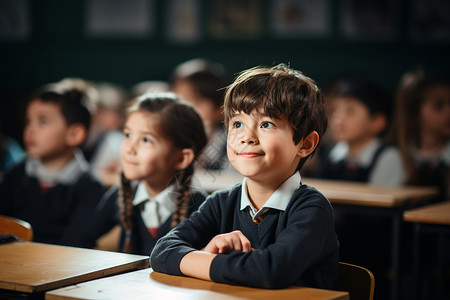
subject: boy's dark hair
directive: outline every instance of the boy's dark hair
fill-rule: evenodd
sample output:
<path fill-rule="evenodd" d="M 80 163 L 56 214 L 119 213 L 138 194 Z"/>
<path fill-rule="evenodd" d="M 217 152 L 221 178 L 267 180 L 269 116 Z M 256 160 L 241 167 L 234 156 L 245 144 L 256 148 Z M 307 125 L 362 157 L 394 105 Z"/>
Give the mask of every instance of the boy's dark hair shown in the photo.
<path fill-rule="evenodd" d="M 384 114 L 389 120 L 392 110 L 392 101 L 391 96 L 387 92 L 377 85 L 371 82 L 361 79 L 347 77 L 349 78 L 342 78 L 334 82 L 329 89 L 326 96 L 330 99 L 337 97 L 343 97 L 354 98 L 362 102 L 369 110 L 371 115 L 380 114 Z"/>
<path fill-rule="evenodd" d="M 54 91 L 47 91 L 49 90 L 36 93 L 32 96 L 31 101 L 38 99 L 43 102 L 53 103 L 59 106 L 62 114 L 68 126 L 79 123 L 83 125 L 88 132 L 91 124 L 91 113 L 89 109 L 90 105 L 88 102 L 90 101 L 88 97 L 83 93 L 77 90 L 69 90 L 61 93 Z"/>
<path fill-rule="evenodd" d="M 220 63 L 214 63 L 204 59 L 194 59 L 185 62 L 176 67 L 172 76 L 172 85 L 177 81 L 185 80 L 191 83 L 199 94 L 203 97 L 212 100 L 216 107 L 219 108 L 223 105 L 224 91 L 224 87 L 228 84 L 225 69 Z"/>
<path fill-rule="evenodd" d="M 158 129 L 161 135 L 168 139 L 177 149 L 192 149 L 196 159 L 207 143 L 207 139 L 202 120 L 196 111 L 190 106 L 182 102 L 172 93 L 154 92 L 142 95 L 129 109 L 130 114 L 137 111 L 151 113 L 153 120 L 157 120 L 159 124 Z M 177 197 L 177 205 L 172 218 L 171 228 L 179 224 L 187 216 L 189 208 L 192 204 L 190 191 L 191 181 L 194 171 L 194 161 L 178 174 L 176 179 L 178 184 Z M 130 236 L 134 226 L 135 219 L 133 205 L 132 201 L 134 192 L 130 182 L 122 172 L 121 181 L 121 188 L 119 196 L 122 224 L 126 233 L 126 239 L 124 243 L 124 252 L 131 252 Z"/>
<path fill-rule="evenodd" d="M 294 143 L 297 144 L 311 132 L 316 131 L 320 137 L 324 134 L 327 126 L 327 107 L 323 95 L 313 80 L 305 76 L 300 72 L 290 68 L 284 64 L 280 64 L 271 68 L 263 67 L 256 67 L 243 71 L 227 89 L 225 94 L 224 109 L 225 125 L 228 130 L 229 120 L 238 112 L 249 114 L 256 109 L 261 109 L 264 114 L 272 118 L 277 118 L 286 117 L 294 131 L 293 138 Z M 302 159 L 296 170 L 300 170 L 307 158 L 315 152 L 315 150 L 309 156 Z"/>

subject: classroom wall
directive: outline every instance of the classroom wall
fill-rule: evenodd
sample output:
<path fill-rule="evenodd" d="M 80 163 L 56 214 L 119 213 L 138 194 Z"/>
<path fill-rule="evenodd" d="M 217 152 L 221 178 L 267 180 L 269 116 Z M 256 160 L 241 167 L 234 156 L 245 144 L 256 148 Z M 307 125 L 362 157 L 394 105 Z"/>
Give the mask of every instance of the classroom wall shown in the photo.
<path fill-rule="evenodd" d="M 26 8 L 27 30 L 19 37 L 12 37 L 0 29 L 1 72 L 0 85 L 1 96 L 0 125 L 6 133 L 20 140 L 24 98 L 33 90 L 43 84 L 56 81 L 66 77 L 80 77 L 95 81 L 105 81 L 120 84 L 127 88 L 140 81 L 147 80 L 167 80 L 174 67 L 179 63 L 195 57 L 203 57 L 223 63 L 231 76 L 243 69 L 257 65 L 270 65 L 281 62 L 287 63 L 311 77 L 322 87 L 335 77 L 342 74 L 354 74 L 373 80 L 393 92 L 401 74 L 420 65 L 447 74 L 450 66 L 450 41 L 448 16 L 444 28 L 444 34 L 436 38 L 411 39 L 412 27 L 411 12 L 422 0 L 372 1 L 349 1 L 326 0 L 322 1 L 329 9 L 326 19 L 329 29 L 325 35 L 301 34 L 288 37 L 279 37 L 272 33 L 270 23 L 275 1 L 244 1 L 254 6 L 250 9 L 260 18 L 258 33 L 250 36 L 243 35 L 219 36 L 211 34 L 211 15 L 224 7 L 225 3 L 239 3 L 239 1 L 202 0 L 194 1 L 199 11 L 200 38 L 194 42 L 185 44 L 167 40 L 167 11 L 171 9 L 170 4 L 181 1 L 151 0 L 153 30 L 147 35 L 132 38 L 125 36 L 90 36 L 86 25 L 89 0 L 2 0 L 0 10 L 7 11 L 12 7 L 5 7 L 5 2 L 18 1 Z M 388 35 L 349 37 L 342 33 L 341 24 L 345 23 L 341 7 L 353 8 L 352 3 L 365 3 L 370 6 L 381 2 L 381 10 L 388 9 L 392 27 Z M 114 6 L 118 0 L 111 0 Z"/>

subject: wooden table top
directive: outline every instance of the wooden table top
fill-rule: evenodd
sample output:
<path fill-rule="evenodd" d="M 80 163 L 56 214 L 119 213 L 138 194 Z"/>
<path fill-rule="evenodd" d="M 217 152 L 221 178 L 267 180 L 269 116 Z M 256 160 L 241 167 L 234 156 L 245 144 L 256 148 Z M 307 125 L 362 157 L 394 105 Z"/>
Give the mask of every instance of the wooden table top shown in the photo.
<path fill-rule="evenodd" d="M 432 187 L 424 187 L 406 186 L 396 187 L 371 185 L 366 183 L 305 178 L 301 178 L 303 183 L 314 187 L 326 196 L 331 203 L 366 206 L 385 207 L 396 207 L 408 203 L 413 203 L 427 200 L 438 195 L 438 188 Z M 194 177 L 195 183 L 208 192 L 212 192 L 216 190 L 227 189 L 238 183 L 242 182 L 243 177 L 239 173 L 204 171 L 196 172 Z"/>
<path fill-rule="evenodd" d="M 405 211 L 403 216 L 404 220 L 409 222 L 428 223 L 435 224 L 450 225 L 450 201 L 433 204 L 418 208 Z"/>
<path fill-rule="evenodd" d="M 259 289 L 216 283 L 188 277 L 175 276 L 154 272 L 150 269 L 146 269 L 87 282 L 47 292 L 45 300 L 94 299 L 107 299 L 111 300 L 120 299 L 132 299 L 136 300 L 145 299 L 173 299 L 177 300 L 184 299 L 203 299 L 208 300 L 225 299 L 229 300 L 234 299 L 279 299 L 288 300 L 293 299 L 324 300 L 326 299 L 345 300 L 350 298 L 347 292 L 298 287 L 277 290 Z"/>
<path fill-rule="evenodd" d="M 149 267 L 148 256 L 132 255 L 127 254 L 81 248 L 69 247 L 38 243 L 19 241 L 0 245 L 0 289 L 3 289 L 28 293 L 34 293 L 51 290 L 57 288 L 128 271 L 145 268 Z"/>

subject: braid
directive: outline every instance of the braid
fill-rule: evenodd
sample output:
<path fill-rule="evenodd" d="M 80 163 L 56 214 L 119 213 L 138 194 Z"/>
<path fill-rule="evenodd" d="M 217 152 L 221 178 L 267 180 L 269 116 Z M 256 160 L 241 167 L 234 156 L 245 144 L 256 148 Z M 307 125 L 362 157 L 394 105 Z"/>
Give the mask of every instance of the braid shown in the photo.
<path fill-rule="evenodd" d="M 119 194 L 120 217 L 123 228 L 125 232 L 125 238 L 123 248 L 123 252 L 130 253 L 131 251 L 131 234 L 133 229 L 134 219 L 134 211 L 132 202 L 133 198 L 133 191 L 131 186 L 131 182 L 125 176 L 123 172 L 121 174 L 121 182 Z"/>
<path fill-rule="evenodd" d="M 184 219 L 188 216 L 189 207 L 191 206 L 191 193 L 190 188 L 192 177 L 194 170 L 193 164 L 191 164 L 185 169 L 184 169 L 180 179 L 180 183 L 178 187 L 177 194 L 177 205 L 172 217 L 171 228 L 173 228 L 176 226 Z"/>

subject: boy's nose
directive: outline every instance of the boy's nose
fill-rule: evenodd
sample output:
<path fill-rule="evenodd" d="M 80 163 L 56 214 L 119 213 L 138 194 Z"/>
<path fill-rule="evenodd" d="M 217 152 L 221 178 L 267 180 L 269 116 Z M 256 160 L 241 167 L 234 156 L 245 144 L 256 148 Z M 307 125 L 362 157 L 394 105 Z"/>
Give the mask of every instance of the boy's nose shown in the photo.
<path fill-rule="evenodd" d="M 259 142 L 256 136 L 252 130 L 246 130 L 243 134 L 241 140 L 241 144 L 258 144 Z"/>

